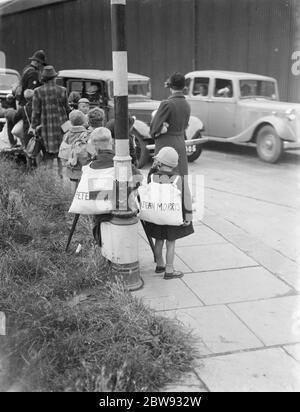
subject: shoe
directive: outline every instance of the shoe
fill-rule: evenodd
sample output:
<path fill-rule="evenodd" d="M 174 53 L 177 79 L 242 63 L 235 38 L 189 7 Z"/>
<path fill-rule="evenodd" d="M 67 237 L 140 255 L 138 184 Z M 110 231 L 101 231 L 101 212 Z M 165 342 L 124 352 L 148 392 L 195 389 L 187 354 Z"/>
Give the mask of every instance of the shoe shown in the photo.
<path fill-rule="evenodd" d="M 165 266 L 156 266 L 155 273 L 161 273 L 165 271 Z"/>
<path fill-rule="evenodd" d="M 167 273 L 165 272 L 163 279 L 167 280 L 176 278 L 180 278 L 184 276 L 183 272 L 178 271 L 174 271 L 171 273 Z"/>

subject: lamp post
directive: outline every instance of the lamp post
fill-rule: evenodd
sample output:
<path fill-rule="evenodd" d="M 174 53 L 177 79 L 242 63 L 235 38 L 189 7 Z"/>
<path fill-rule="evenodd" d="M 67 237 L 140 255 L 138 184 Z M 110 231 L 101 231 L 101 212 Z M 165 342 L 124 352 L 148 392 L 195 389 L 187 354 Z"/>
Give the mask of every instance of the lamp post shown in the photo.
<path fill-rule="evenodd" d="M 129 290 L 135 290 L 140 288 L 143 284 L 140 274 L 138 258 L 138 220 L 135 213 L 129 209 L 128 200 L 129 191 L 132 184 L 132 175 L 131 158 L 129 154 L 128 98 L 127 46 L 126 37 L 126 0 L 111 0 L 111 18 L 112 50 L 114 89 L 115 133 L 115 154 L 114 161 L 116 192 L 115 207 L 112 220 L 103 224 L 101 229 L 103 241 L 102 254 L 112 262 L 112 271 L 116 276 L 120 276 Z"/>

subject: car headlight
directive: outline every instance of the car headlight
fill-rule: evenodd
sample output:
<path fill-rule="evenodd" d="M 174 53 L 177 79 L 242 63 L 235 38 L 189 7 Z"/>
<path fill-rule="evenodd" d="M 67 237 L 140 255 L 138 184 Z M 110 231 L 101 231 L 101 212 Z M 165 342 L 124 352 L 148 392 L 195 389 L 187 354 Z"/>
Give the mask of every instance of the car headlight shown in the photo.
<path fill-rule="evenodd" d="M 292 121 L 296 119 L 296 115 L 295 114 L 294 109 L 287 109 L 285 113 L 288 120 Z"/>

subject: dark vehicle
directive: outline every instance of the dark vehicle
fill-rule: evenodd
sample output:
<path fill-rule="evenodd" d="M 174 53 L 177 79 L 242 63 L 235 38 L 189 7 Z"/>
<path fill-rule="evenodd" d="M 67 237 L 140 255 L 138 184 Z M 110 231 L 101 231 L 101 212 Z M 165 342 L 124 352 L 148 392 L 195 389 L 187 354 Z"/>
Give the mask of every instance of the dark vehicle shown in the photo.
<path fill-rule="evenodd" d="M 147 145 L 153 145 L 154 142 L 149 133 L 149 128 L 152 112 L 156 110 L 161 102 L 151 99 L 151 82 L 149 77 L 137 74 L 128 73 L 128 103 L 130 114 L 136 117 L 132 132 L 134 136 L 134 142 L 138 163 L 138 167 L 143 167 L 147 162 L 151 154 L 153 149 L 148 150 Z M 106 112 L 106 121 L 114 117 L 113 75 L 113 71 L 107 70 L 63 70 L 58 73 L 58 84 L 65 86 L 69 95 L 73 91 L 79 92 L 81 96 L 89 99 L 91 106 L 95 105 L 101 107 Z M 191 116 L 189 125 L 186 131 L 186 135 L 187 139 L 197 139 L 201 138 L 202 123 L 197 117 Z M 189 161 L 194 161 L 201 155 L 201 145 L 192 144 L 194 145 L 187 145 L 187 153 Z M 93 96 L 91 96 L 91 90 L 93 90 Z"/>

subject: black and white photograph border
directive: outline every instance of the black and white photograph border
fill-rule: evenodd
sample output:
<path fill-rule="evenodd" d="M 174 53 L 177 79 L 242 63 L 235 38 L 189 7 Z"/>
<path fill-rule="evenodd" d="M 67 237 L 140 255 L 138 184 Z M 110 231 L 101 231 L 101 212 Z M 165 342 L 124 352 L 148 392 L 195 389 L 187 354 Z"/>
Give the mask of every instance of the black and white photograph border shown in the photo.
<path fill-rule="evenodd" d="M 0 0 L 0 392 L 102 392 L 99 407 L 176 406 L 198 406 L 202 396 L 209 392 L 300 392 L 300 23 L 300 0 Z M 135 399 L 112 395 L 118 392 L 135 394 L 151 393 L 153 397 Z"/>

